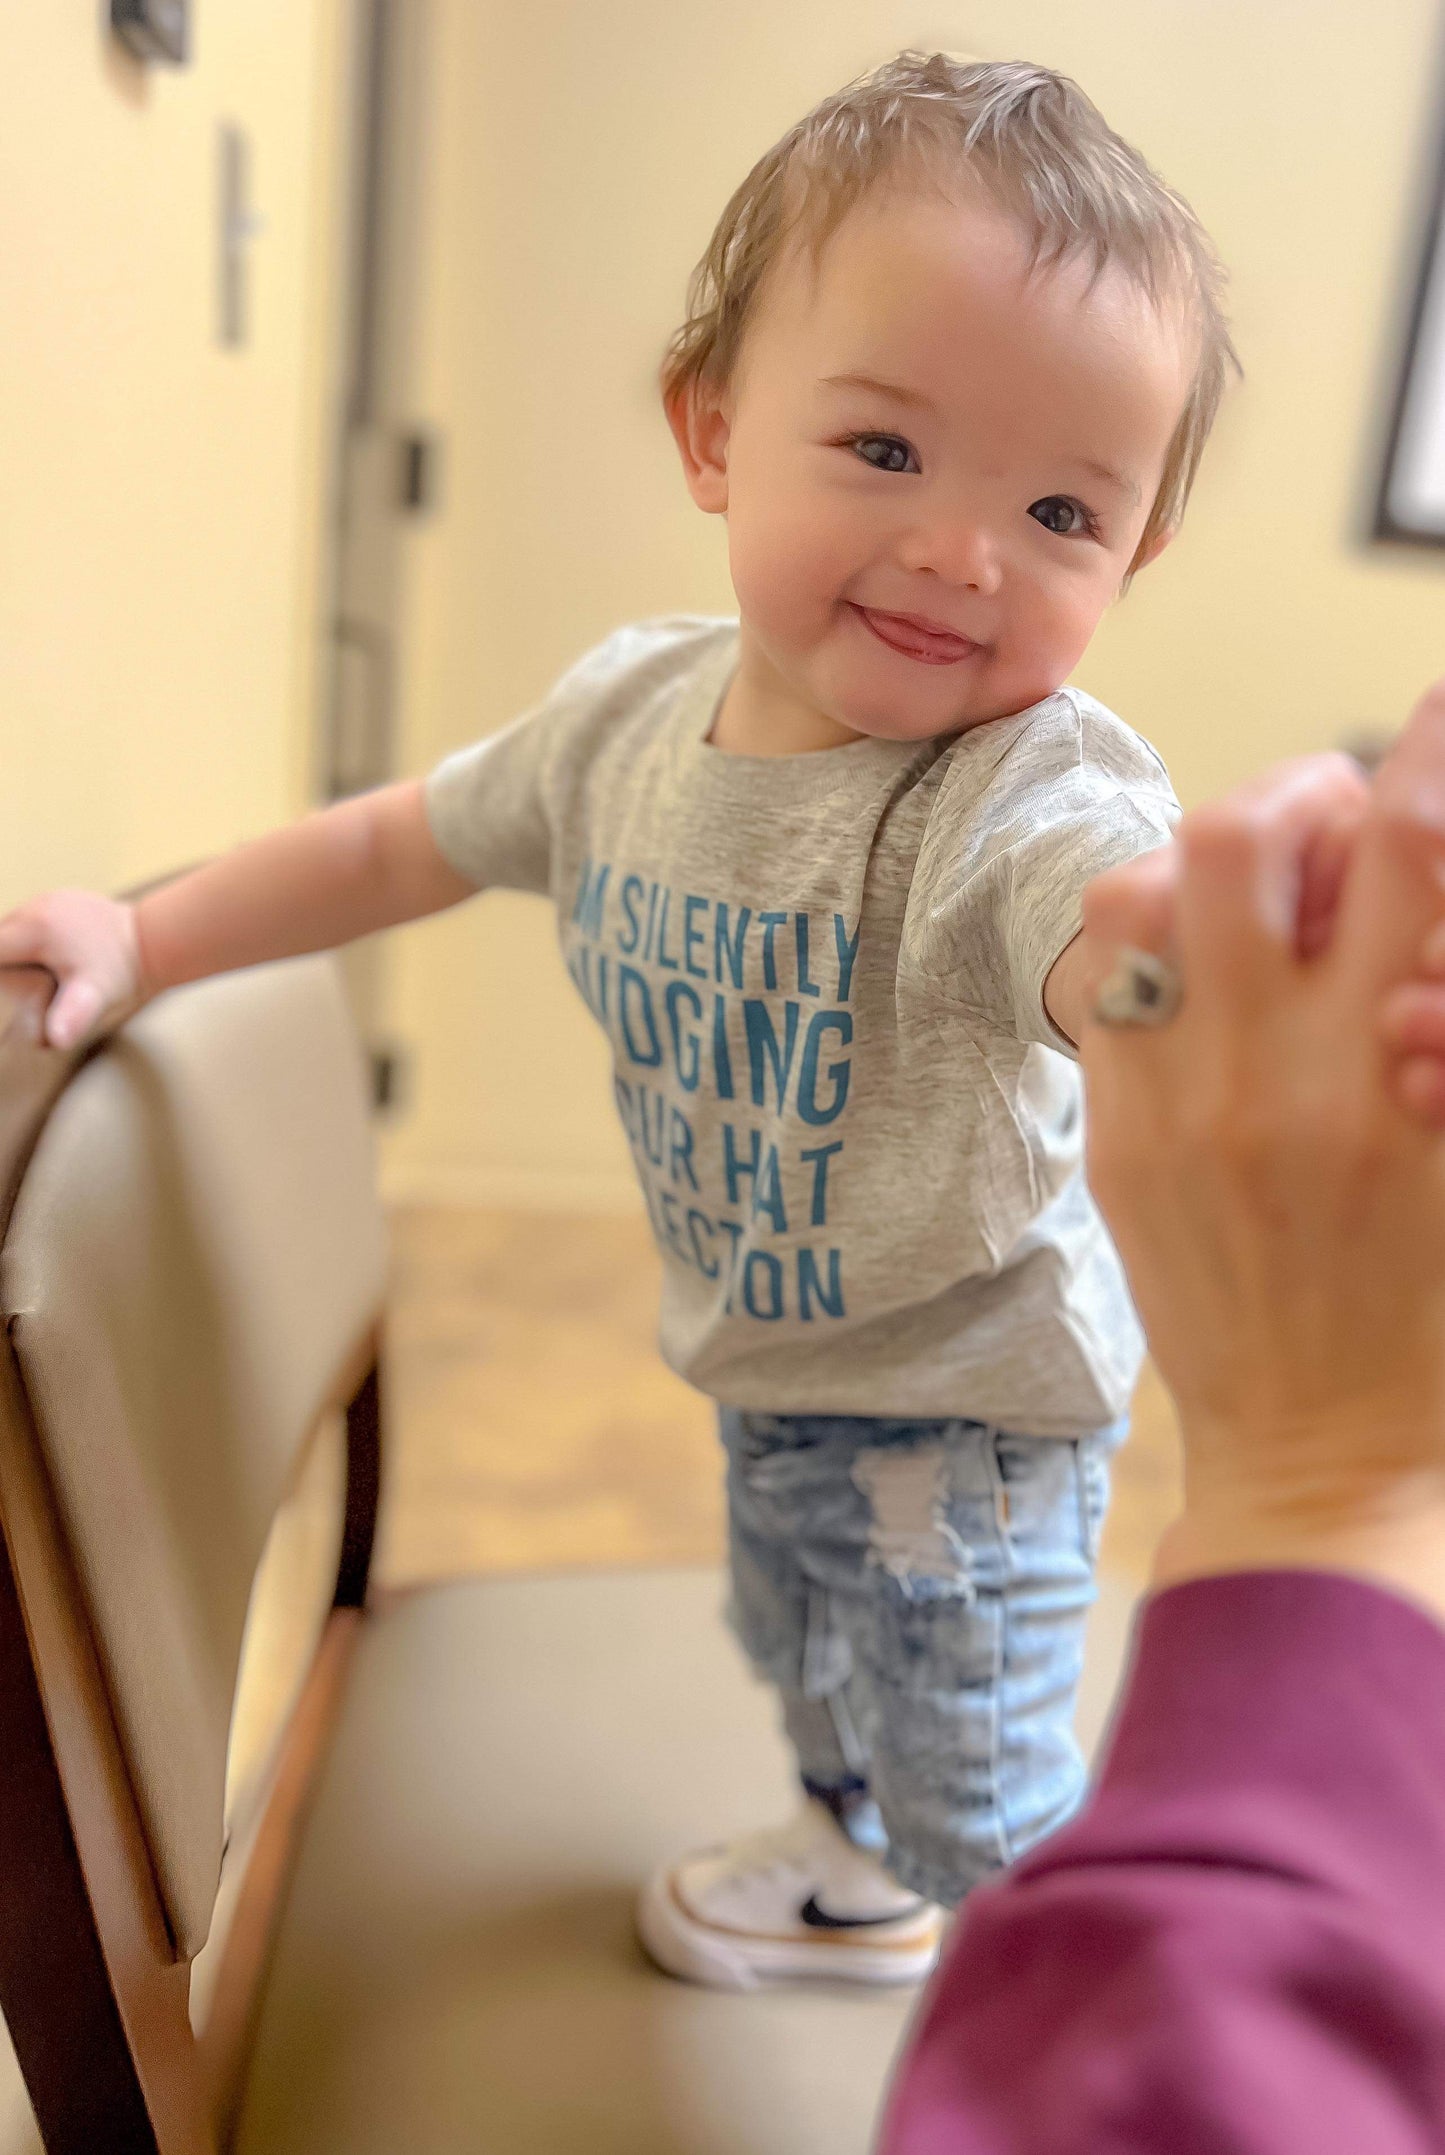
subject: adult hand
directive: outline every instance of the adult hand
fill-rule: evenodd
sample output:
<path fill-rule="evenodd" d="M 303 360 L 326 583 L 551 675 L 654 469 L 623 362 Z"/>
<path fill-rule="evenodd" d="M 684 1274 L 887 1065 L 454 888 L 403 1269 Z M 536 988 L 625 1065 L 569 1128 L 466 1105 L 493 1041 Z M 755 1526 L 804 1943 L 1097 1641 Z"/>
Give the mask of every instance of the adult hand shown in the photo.
<path fill-rule="evenodd" d="M 1170 952 L 1185 978 L 1185 1003 L 1171 1023 L 1157 1030 L 1085 1028 L 1091 1179 L 1123 1254 L 1157 1362 L 1179 1405 L 1186 1447 L 1186 1510 L 1160 1550 L 1160 1583 L 1206 1571 L 1296 1564 L 1361 1571 L 1422 1597 L 1445 1616 L 1445 1141 L 1404 1103 L 1421 1080 L 1398 1062 L 1403 994 L 1445 918 L 1445 688 L 1427 696 L 1367 795 L 1338 758 L 1290 767 L 1185 820 L 1163 904 L 1159 862 L 1117 871 L 1090 892 L 1085 922 L 1098 938 Z"/>

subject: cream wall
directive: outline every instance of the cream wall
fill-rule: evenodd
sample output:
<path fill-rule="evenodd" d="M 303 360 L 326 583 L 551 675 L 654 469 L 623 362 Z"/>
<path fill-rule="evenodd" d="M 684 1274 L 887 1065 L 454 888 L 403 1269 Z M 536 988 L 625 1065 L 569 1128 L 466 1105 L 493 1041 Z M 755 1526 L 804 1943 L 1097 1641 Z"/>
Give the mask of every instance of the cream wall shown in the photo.
<path fill-rule="evenodd" d="M 53 0 L 17 11 L 0 80 L 0 754 L 0 906 L 57 880 L 116 885 L 200 855 L 293 811 L 303 798 L 316 665 L 332 262 L 340 0 L 195 0 L 195 61 L 185 69 L 142 69 L 111 43 L 100 0 Z M 251 250 L 253 335 L 244 350 L 215 343 L 217 126 L 224 117 L 250 133 L 254 199 L 266 226 Z"/>
<path fill-rule="evenodd" d="M 751 160 L 814 98 L 904 42 L 1038 58 L 1076 73 L 1109 115 L 1195 201 L 1233 271 L 1237 335 L 1249 374 L 1220 429 L 1183 537 L 1104 627 L 1080 677 L 1161 745 L 1188 800 L 1273 757 L 1395 719 L 1423 680 L 1445 667 L 1445 563 L 1366 547 L 1360 539 L 1420 193 L 1439 38 L 1435 0 L 979 0 L 958 7 L 873 0 L 529 0 L 434 0 L 434 117 L 418 407 L 447 437 L 446 507 L 412 541 L 404 758 L 412 770 L 524 708 L 574 655 L 620 620 L 677 608 L 729 607 L 721 531 L 687 505 L 652 393 L 652 368 L 716 212 Z M 395 954 L 396 1022 L 418 1054 L 415 1108 L 388 1145 L 392 1187 L 435 1196 L 619 1202 L 631 1185 L 611 1113 L 602 1048 L 560 970 L 543 906 L 501 896 L 405 934 Z"/>

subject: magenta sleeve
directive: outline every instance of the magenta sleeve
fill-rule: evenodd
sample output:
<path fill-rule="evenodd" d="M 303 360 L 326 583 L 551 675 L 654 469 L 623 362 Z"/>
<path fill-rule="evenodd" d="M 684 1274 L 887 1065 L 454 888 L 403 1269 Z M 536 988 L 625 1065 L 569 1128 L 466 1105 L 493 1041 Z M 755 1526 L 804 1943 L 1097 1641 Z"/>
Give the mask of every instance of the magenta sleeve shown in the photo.
<path fill-rule="evenodd" d="M 1142 1611 L 1132 1672 L 1094 1796 L 1078 1819 L 969 1902 L 905 2047 L 885 2115 L 880 2155 L 1352 2155 L 1422 2155 L 1445 2147 L 1445 1632 L 1399 1598 L 1338 1575 L 1273 1571 L 1193 1581 L 1155 1596 Z"/>

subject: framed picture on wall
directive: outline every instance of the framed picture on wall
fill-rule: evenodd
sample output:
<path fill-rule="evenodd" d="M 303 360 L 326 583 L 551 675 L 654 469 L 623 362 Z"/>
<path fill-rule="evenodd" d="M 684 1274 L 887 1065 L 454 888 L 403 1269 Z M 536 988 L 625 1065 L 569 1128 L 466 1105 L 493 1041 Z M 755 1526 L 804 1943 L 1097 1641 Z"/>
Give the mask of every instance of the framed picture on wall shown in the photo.
<path fill-rule="evenodd" d="M 1375 537 L 1445 547 L 1445 147 L 1443 143 L 1421 269 L 1411 313 L 1402 372 L 1397 392 L 1376 516 Z"/>

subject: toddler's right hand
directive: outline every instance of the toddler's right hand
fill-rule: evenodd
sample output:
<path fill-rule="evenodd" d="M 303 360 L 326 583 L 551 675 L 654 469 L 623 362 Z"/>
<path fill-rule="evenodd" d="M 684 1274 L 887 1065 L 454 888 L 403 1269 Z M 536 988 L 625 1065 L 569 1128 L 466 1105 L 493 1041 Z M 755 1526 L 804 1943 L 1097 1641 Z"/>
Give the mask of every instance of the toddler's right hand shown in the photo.
<path fill-rule="evenodd" d="M 62 890 L 31 900 L 0 920 L 0 966 L 39 966 L 54 975 L 58 988 L 45 1017 L 45 1040 L 51 1047 L 70 1048 L 123 1022 L 146 1000 L 133 907 L 100 894 L 78 890 Z"/>

